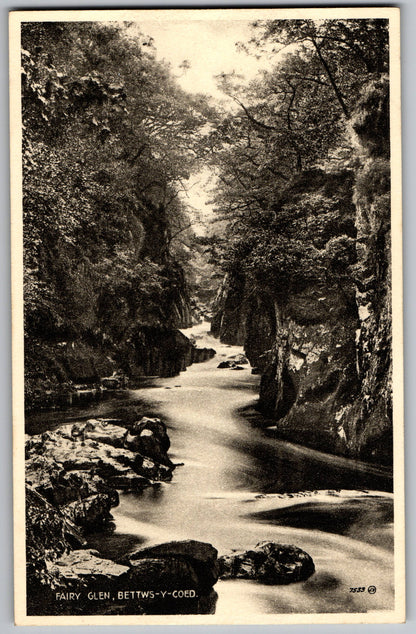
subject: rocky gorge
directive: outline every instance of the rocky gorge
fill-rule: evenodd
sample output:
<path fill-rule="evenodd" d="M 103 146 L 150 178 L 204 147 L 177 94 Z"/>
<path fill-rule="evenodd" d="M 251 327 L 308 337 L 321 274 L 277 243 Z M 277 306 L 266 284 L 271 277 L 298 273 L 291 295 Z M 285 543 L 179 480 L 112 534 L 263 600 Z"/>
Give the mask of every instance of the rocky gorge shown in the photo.
<path fill-rule="evenodd" d="M 285 218 L 292 240 L 301 240 L 316 253 L 311 260 L 306 251 L 299 272 L 294 263 L 284 277 L 276 278 L 276 269 L 264 267 L 256 279 L 250 262 L 227 273 L 218 295 L 211 331 L 224 342 L 243 345 L 249 360 L 261 373 L 258 409 L 274 422 L 279 437 L 337 454 L 388 464 L 392 459 L 391 346 L 391 284 L 388 117 L 388 83 L 382 78 L 367 85 L 351 116 L 350 134 L 353 138 L 355 165 L 344 171 L 330 165 L 323 169 L 305 170 L 286 187 L 274 209 L 275 218 Z M 277 251 L 274 255 L 277 267 L 286 266 L 281 261 L 285 256 Z"/>
<path fill-rule="evenodd" d="M 128 386 L 133 387 L 147 376 L 174 376 L 193 363 L 203 362 L 215 355 L 215 349 L 199 348 L 178 329 L 161 328 L 154 326 L 138 328 L 132 345 L 124 345 L 119 348 L 110 345 L 94 346 L 81 341 L 51 343 L 31 342 L 27 354 L 37 360 L 28 362 L 26 377 L 26 393 L 25 406 L 27 411 L 36 411 L 69 406 L 82 406 L 110 397 Z"/>
<path fill-rule="evenodd" d="M 251 623 L 260 614 L 362 613 L 393 609 L 395 598 L 393 459 L 389 35 L 388 19 L 247 21 L 252 37 L 238 48 L 259 64 L 264 51 L 271 64 L 246 81 L 234 72 L 215 77 L 225 101 L 181 89 L 190 63 L 183 61 L 180 75 L 158 56 L 151 37 L 127 23 L 29 22 L 22 25 L 24 377 L 25 441 L 27 608 L 31 615 L 213 614 L 227 621 L 232 613 Z M 349 593 L 350 588 L 376 587 L 378 592 Z"/>

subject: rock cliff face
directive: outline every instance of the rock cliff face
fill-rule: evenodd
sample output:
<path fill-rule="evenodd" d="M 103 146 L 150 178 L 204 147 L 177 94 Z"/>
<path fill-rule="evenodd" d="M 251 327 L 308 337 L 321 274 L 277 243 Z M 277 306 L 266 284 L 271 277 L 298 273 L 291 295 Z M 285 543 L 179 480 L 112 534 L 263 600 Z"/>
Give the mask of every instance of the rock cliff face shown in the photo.
<path fill-rule="evenodd" d="M 262 284 L 240 273 L 234 278 L 228 274 L 218 297 L 213 332 L 227 343 L 244 343 L 246 353 L 252 365 L 258 367 L 262 374 L 258 408 L 276 421 L 277 432 L 282 437 L 326 451 L 386 463 L 390 463 L 392 452 L 391 368 L 390 204 L 388 132 L 388 85 L 381 79 L 368 86 L 351 122 L 357 161 L 353 169 L 310 172 L 294 180 L 284 195 L 294 209 L 307 199 L 311 209 L 305 223 L 311 226 L 325 204 L 329 208 L 320 224 L 320 236 L 306 229 L 301 239 L 314 241 L 322 253 L 328 254 L 327 264 L 322 276 L 283 290 L 272 286 L 266 278 Z M 336 201 L 335 212 L 330 210 L 329 200 Z M 350 255 L 345 259 L 346 247 Z"/>
<path fill-rule="evenodd" d="M 154 376 L 169 377 L 178 374 L 191 364 L 207 360 L 215 354 L 215 350 L 197 347 L 177 329 L 159 326 L 137 326 L 131 337 L 116 347 L 112 344 L 105 343 L 101 345 L 87 343 L 83 341 L 49 342 L 32 341 L 27 356 L 33 360 L 25 366 L 25 406 L 27 410 L 46 409 L 55 406 L 86 404 L 104 397 L 109 392 L 126 387 L 129 378 L 131 386 L 142 376 Z"/>

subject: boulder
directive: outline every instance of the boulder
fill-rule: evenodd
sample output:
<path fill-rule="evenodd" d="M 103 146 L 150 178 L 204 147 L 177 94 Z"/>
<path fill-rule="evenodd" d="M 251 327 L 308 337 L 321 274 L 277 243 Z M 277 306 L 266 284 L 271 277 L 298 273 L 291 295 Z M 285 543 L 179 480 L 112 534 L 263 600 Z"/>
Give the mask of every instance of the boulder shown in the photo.
<path fill-rule="evenodd" d="M 118 504 L 118 496 L 116 491 L 113 491 L 111 495 L 102 493 L 90 496 L 84 499 L 72 502 L 61 509 L 69 519 L 70 518 L 73 523 L 87 530 L 99 528 L 108 523 L 112 518 L 110 513 L 110 509 Z"/>
<path fill-rule="evenodd" d="M 244 354 L 239 354 L 231 356 L 228 358 L 231 359 L 237 364 L 245 365 L 249 363 L 249 362 L 247 358 Z"/>
<path fill-rule="evenodd" d="M 142 417 L 141 419 L 133 424 L 131 431 L 132 434 L 140 436 L 144 430 L 150 430 L 158 441 L 162 450 L 166 452 L 170 449 L 170 441 L 167 433 L 167 429 L 165 424 L 158 418 L 154 418 Z"/>
<path fill-rule="evenodd" d="M 135 454 L 124 448 L 115 447 L 109 444 L 88 438 L 88 434 L 93 432 L 84 429 L 78 434 L 80 427 L 76 427 L 75 436 L 73 432 L 75 425 L 71 426 L 65 425 L 54 431 L 42 434 L 41 441 L 41 447 L 42 455 L 50 457 L 66 471 L 93 471 L 105 479 L 108 476 L 122 474 L 131 470 L 135 458 Z M 38 454 L 39 448 L 35 438 L 35 446 Z"/>
<path fill-rule="evenodd" d="M 161 558 L 147 558 L 131 561 L 128 576 L 130 588 L 145 589 L 151 588 L 156 590 L 199 589 L 199 583 L 198 577 L 190 562 L 183 558 L 170 556 Z"/>
<path fill-rule="evenodd" d="M 123 448 L 124 444 L 124 438 L 126 430 L 125 428 L 113 423 L 108 422 L 104 419 L 89 419 L 85 425 L 84 430 L 84 437 L 101 443 L 108 444 L 117 448 Z"/>
<path fill-rule="evenodd" d="M 219 569 L 217 559 L 218 552 L 211 544 L 192 540 L 186 540 L 182 541 L 175 541 L 148 547 L 142 548 L 129 555 L 129 562 L 133 565 L 136 561 L 149 558 L 156 559 L 164 559 L 169 560 L 173 558 L 180 559 L 188 562 L 191 566 L 197 577 L 199 588 L 205 590 L 211 588 L 218 581 Z"/>
<path fill-rule="evenodd" d="M 231 359 L 223 361 L 216 367 L 222 369 L 228 368 L 226 369 L 238 370 L 242 370 L 243 368 L 235 361 Z"/>
<path fill-rule="evenodd" d="M 115 372 L 109 377 L 101 377 L 100 382 L 102 387 L 108 390 L 114 390 L 123 389 L 127 387 L 128 381 L 128 377 L 121 371 Z"/>
<path fill-rule="evenodd" d="M 160 443 L 151 430 L 145 429 L 139 434 L 141 435 L 134 436 L 127 434 L 125 442 L 128 447 L 133 451 L 139 453 L 144 456 L 149 457 L 156 462 L 173 469 L 173 464 L 168 457 L 166 452 L 161 449 Z"/>
<path fill-rule="evenodd" d="M 163 557 L 176 556 L 185 557 L 199 562 L 212 564 L 217 560 L 218 552 L 211 544 L 194 540 L 184 540 L 182 541 L 174 541 L 143 548 L 140 548 L 129 556 L 130 560 L 140 559 L 148 557 Z"/>
<path fill-rule="evenodd" d="M 174 467 L 166 453 L 169 442 L 165 425 L 158 419 L 143 418 L 133 425 L 133 433 L 120 426 L 101 420 L 90 419 L 87 423 L 67 424 L 49 432 L 28 438 L 26 444 L 26 481 L 54 504 L 65 505 L 98 494 L 111 494 L 111 489 L 140 490 L 156 481 L 170 481 Z"/>
<path fill-rule="evenodd" d="M 192 350 L 192 363 L 199 363 L 204 362 L 214 357 L 216 353 L 215 349 L 209 348 L 202 348 L 194 347 Z"/>
<path fill-rule="evenodd" d="M 232 368 L 236 365 L 233 360 L 227 360 L 220 362 L 217 367 L 217 368 L 221 369 Z"/>
<path fill-rule="evenodd" d="M 128 567 L 118 564 L 110 560 L 104 559 L 100 557 L 97 551 L 90 549 L 85 549 L 81 550 L 75 550 L 65 554 L 61 557 L 48 565 L 49 574 L 56 579 L 57 583 L 65 586 L 69 583 L 79 582 L 81 586 L 92 586 L 98 582 L 112 582 L 122 579 L 128 571 Z"/>
<path fill-rule="evenodd" d="M 68 504 L 74 501 L 82 499 L 101 492 L 108 492 L 108 487 L 102 478 L 87 471 L 82 471 L 76 470 L 67 472 L 63 466 L 50 457 L 34 455 L 26 460 L 26 483 L 31 486 L 51 503 L 57 506 Z"/>
<path fill-rule="evenodd" d="M 311 556 L 296 546 L 279 544 L 271 542 L 260 542 L 251 550 L 239 552 L 234 551 L 229 555 L 219 557 L 220 579 L 238 578 L 255 580 L 265 584 L 287 584 L 306 580 L 314 573 L 315 567 Z"/>
<path fill-rule="evenodd" d="M 161 481 L 170 481 L 172 478 L 172 472 L 173 468 L 155 462 L 147 457 L 137 454 L 135 457 L 133 467 L 134 471 L 141 476 L 150 480 Z"/>

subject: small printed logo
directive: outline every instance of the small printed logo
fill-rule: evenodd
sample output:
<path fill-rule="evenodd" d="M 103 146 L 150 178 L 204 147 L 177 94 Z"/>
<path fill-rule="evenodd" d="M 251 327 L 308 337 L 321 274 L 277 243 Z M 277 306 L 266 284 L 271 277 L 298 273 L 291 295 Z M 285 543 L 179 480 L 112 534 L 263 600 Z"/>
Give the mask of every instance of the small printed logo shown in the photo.
<path fill-rule="evenodd" d="M 373 585 L 369 585 L 367 590 L 369 594 L 375 594 L 377 590 L 376 588 L 377 587 Z"/>

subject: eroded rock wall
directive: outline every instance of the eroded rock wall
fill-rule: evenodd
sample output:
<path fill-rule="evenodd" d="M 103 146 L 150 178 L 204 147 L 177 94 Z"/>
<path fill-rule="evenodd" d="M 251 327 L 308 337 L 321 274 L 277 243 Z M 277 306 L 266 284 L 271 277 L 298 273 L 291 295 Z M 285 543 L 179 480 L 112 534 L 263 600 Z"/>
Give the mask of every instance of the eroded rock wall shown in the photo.
<path fill-rule="evenodd" d="M 341 212 L 324 215 L 320 225 L 321 237 L 305 232 L 302 239 L 314 241 L 320 251 L 329 253 L 332 259 L 322 277 L 301 285 L 291 285 L 284 293 L 264 280 L 264 284 L 254 284 L 239 274 L 235 281 L 228 275 L 222 290 L 213 329 L 226 343 L 240 343 L 243 337 L 246 353 L 252 365 L 258 367 L 262 374 L 258 408 L 275 420 L 279 436 L 329 452 L 385 463 L 392 462 L 391 355 L 390 180 L 388 133 L 388 84 L 382 77 L 367 86 L 350 123 L 350 132 L 354 145 L 355 159 L 353 169 L 343 172 L 318 172 L 300 194 L 295 182 L 285 195 L 297 202 L 302 195 L 309 197 L 311 225 L 320 212 L 329 188 Z M 343 264 L 341 247 L 352 245 L 355 256 Z"/>

